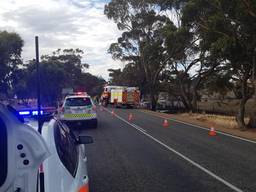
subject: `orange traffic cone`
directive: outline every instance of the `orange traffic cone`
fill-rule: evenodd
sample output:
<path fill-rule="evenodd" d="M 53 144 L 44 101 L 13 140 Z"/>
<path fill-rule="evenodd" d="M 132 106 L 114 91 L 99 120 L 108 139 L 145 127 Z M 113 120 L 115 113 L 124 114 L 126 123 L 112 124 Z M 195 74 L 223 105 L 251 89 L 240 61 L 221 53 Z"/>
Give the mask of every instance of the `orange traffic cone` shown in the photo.
<path fill-rule="evenodd" d="M 217 135 L 215 130 L 214 127 L 211 127 L 209 132 L 209 136 L 216 136 Z"/>
<path fill-rule="evenodd" d="M 169 123 L 167 119 L 165 119 L 164 118 L 163 127 L 167 128 L 169 125 Z"/>
<path fill-rule="evenodd" d="M 113 109 L 111 113 L 113 117 L 114 115 L 115 117 L 115 113 Z"/>
<path fill-rule="evenodd" d="M 131 112 L 128 117 L 128 120 L 131 121 L 133 120 L 133 116 Z"/>

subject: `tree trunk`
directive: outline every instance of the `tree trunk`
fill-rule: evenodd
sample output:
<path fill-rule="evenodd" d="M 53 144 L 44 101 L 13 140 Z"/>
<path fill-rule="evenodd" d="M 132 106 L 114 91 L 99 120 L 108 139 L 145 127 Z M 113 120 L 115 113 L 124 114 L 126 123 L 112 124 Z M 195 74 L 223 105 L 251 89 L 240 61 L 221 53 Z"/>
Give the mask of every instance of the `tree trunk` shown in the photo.
<path fill-rule="evenodd" d="M 256 103 L 256 94 L 255 96 L 256 92 L 256 91 L 255 91 L 253 99 L 254 101 L 254 105 L 250 106 L 252 107 L 252 113 L 250 115 L 249 119 L 248 128 L 256 128 L 256 109 L 255 111 Z"/>
<path fill-rule="evenodd" d="M 246 129 L 245 120 L 244 122 L 245 112 L 245 105 L 247 100 L 246 98 L 242 98 L 240 102 L 239 109 L 238 113 L 236 117 L 236 120 L 238 124 L 238 126 L 241 130 L 245 130 Z"/>
<path fill-rule="evenodd" d="M 194 86 L 193 84 L 192 89 L 192 111 L 195 112 L 198 110 L 197 107 L 197 101 L 198 95 L 197 91 L 199 86 L 202 79 L 201 75 L 200 77 L 199 75 L 196 80 L 195 78 Z"/>
<path fill-rule="evenodd" d="M 248 90 L 246 89 L 248 89 L 247 82 L 248 78 L 244 78 L 241 85 L 242 85 L 241 89 L 242 93 L 242 99 L 240 101 L 239 110 L 236 118 L 238 125 L 238 126 L 241 130 L 245 130 L 246 129 L 246 125 L 244 120 L 245 116 L 245 105 L 248 99 L 250 98 L 248 94 Z"/>
<path fill-rule="evenodd" d="M 254 88 L 254 92 L 253 99 L 254 103 L 253 104 L 255 105 L 251 106 L 252 108 L 252 113 L 250 115 L 249 119 L 248 128 L 256 128 L 256 108 L 255 110 L 256 106 L 256 85 L 255 72 L 253 72 L 253 77 L 254 81 L 253 82 Z M 254 69 L 255 71 L 255 68 Z"/>
<path fill-rule="evenodd" d="M 248 128 L 256 128 L 256 112 L 254 111 L 255 112 L 251 113 L 248 125 Z"/>
<path fill-rule="evenodd" d="M 183 85 L 182 82 L 179 82 L 179 83 L 181 94 L 182 99 L 183 103 L 187 110 L 191 111 L 193 107 L 192 108 L 191 100 L 190 102 L 189 98 L 186 93 Z"/>
<path fill-rule="evenodd" d="M 155 95 L 151 93 L 151 109 L 152 111 L 156 111 L 157 105 L 157 99 Z"/>
<path fill-rule="evenodd" d="M 192 101 L 192 112 L 196 112 L 197 110 L 197 93 L 196 89 L 193 89 L 192 96 L 193 94 Z"/>

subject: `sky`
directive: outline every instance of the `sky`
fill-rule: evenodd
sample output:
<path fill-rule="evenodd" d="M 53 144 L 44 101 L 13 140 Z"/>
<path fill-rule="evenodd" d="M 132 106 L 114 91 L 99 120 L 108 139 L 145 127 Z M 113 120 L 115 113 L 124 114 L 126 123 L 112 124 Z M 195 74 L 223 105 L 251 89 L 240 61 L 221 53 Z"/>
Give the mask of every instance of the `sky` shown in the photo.
<path fill-rule="evenodd" d="M 106 52 L 111 43 L 115 42 L 121 32 L 117 30 L 116 24 L 112 20 L 108 20 L 104 13 L 104 5 L 109 1 L 105 0 L 45 0 L 41 1 L 31 0 L 0 0 L 0 30 L 6 30 L 9 32 L 16 32 L 21 36 L 24 41 L 23 51 L 22 55 L 24 62 L 35 57 L 34 38 L 35 36 L 39 36 L 40 49 L 40 55 L 53 53 L 52 52 L 59 48 L 81 48 L 85 53 L 82 60 L 90 65 L 88 72 L 101 77 L 108 79 L 108 73 L 107 69 L 112 68 L 116 69 L 124 67 L 120 61 L 115 61 L 110 57 L 112 56 Z"/>

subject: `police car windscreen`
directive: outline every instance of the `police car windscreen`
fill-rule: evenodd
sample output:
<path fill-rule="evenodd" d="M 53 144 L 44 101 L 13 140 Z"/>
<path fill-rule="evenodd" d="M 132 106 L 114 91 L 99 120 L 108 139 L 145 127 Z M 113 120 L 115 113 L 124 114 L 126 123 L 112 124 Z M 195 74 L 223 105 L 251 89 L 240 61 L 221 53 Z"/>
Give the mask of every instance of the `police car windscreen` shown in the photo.
<path fill-rule="evenodd" d="M 3 185 L 6 179 L 7 175 L 7 129 L 4 123 L 0 117 L 0 188 Z"/>
<path fill-rule="evenodd" d="M 92 105 L 90 98 L 68 98 L 67 100 L 66 98 L 65 106 L 85 106 Z"/>

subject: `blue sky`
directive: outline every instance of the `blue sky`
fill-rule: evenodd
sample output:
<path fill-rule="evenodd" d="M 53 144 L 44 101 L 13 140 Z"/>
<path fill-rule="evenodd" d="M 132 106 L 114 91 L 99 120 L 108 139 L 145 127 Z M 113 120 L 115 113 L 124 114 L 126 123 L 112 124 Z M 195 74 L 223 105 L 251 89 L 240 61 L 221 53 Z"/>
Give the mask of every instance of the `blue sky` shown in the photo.
<path fill-rule="evenodd" d="M 112 68 L 119 68 L 124 66 L 120 61 L 114 61 L 107 52 L 109 45 L 117 39 L 121 32 L 117 30 L 116 25 L 103 14 L 104 6 L 108 1 L 104 0 L 46 0 L 42 1 L 28 0 L 1 0 L 0 13 L 0 30 L 13 31 L 19 33 L 25 42 L 22 56 L 26 62 L 34 57 L 34 36 L 38 34 L 40 42 L 40 54 L 48 54 L 57 49 L 58 48 L 81 48 L 85 53 L 83 60 L 90 65 L 89 72 L 95 75 L 99 75 L 107 79 L 108 75 L 107 69 Z"/>

